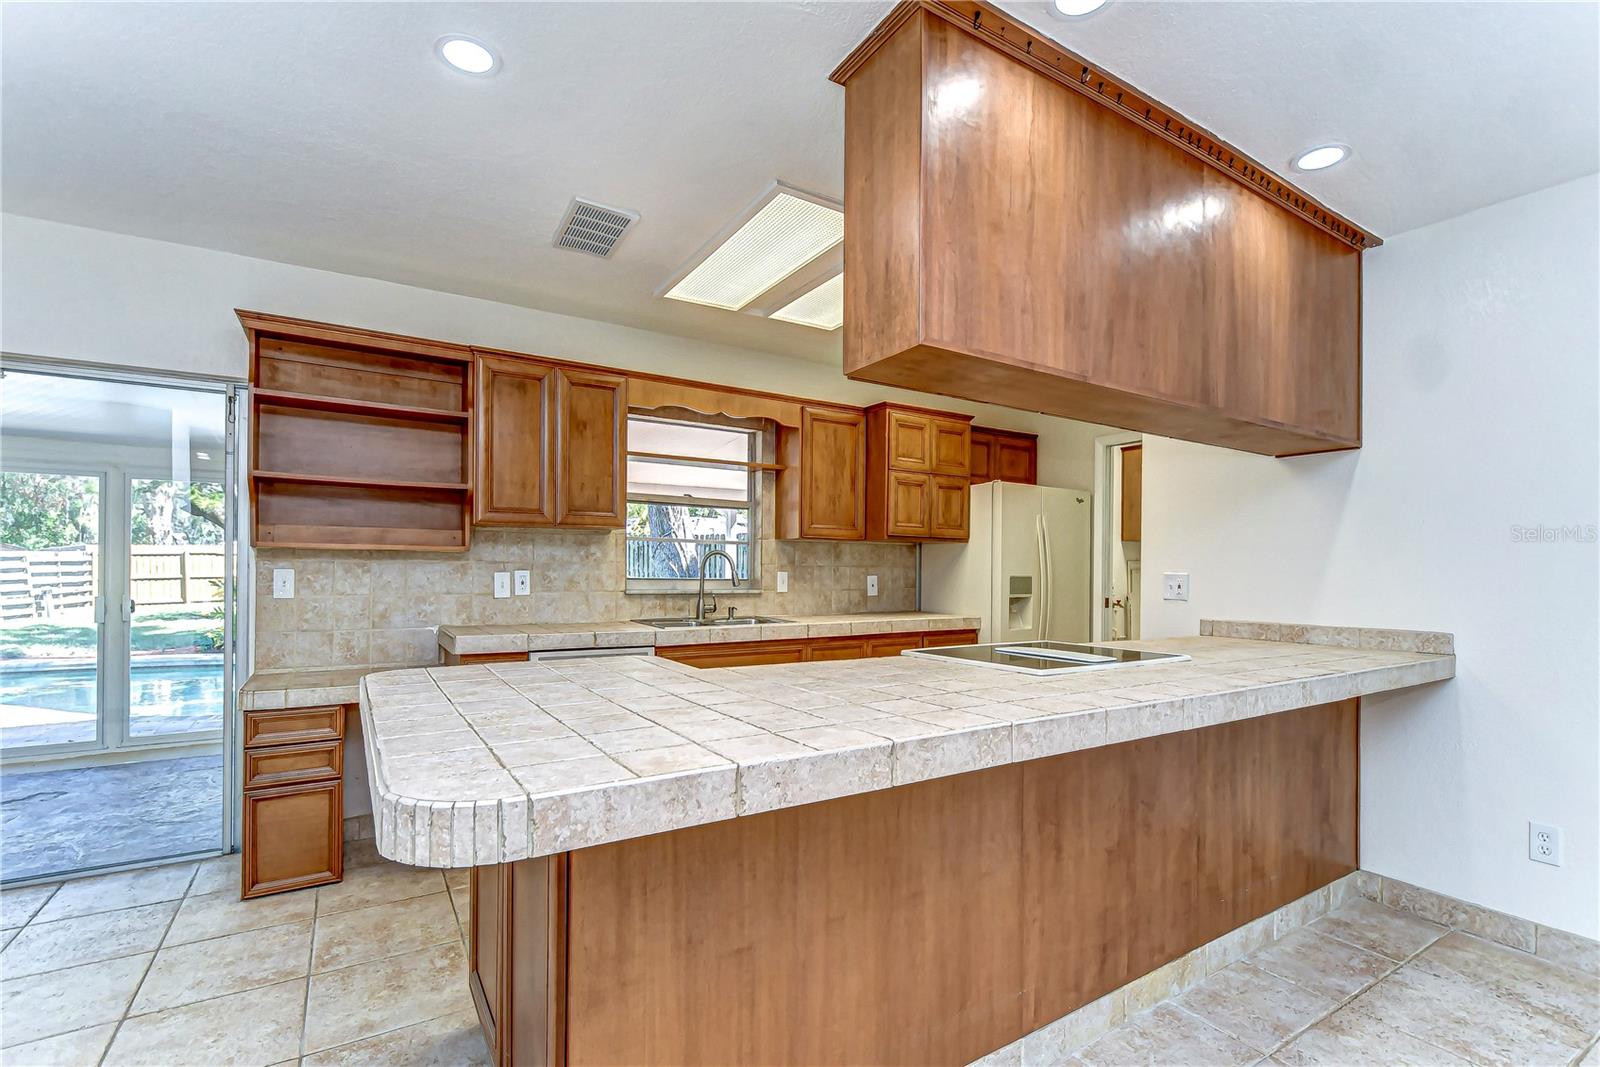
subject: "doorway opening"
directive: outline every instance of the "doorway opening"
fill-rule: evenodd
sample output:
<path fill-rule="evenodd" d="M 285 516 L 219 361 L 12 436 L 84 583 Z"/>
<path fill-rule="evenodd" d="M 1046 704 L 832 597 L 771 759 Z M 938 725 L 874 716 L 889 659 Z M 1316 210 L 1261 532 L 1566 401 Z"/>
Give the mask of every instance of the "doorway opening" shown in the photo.
<path fill-rule="evenodd" d="M 107 377 L 8 361 L 0 380 L 0 811 L 4 832 L 0 882 L 11 884 L 230 850 L 228 741 L 231 737 L 237 559 L 232 386 Z"/>
<path fill-rule="evenodd" d="M 1142 485 L 1143 440 L 1139 433 L 1123 432 L 1095 438 L 1095 479 L 1093 529 L 1093 635 L 1095 640 L 1137 639 L 1141 636 L 1140 613 L 1143 492 Z"/>

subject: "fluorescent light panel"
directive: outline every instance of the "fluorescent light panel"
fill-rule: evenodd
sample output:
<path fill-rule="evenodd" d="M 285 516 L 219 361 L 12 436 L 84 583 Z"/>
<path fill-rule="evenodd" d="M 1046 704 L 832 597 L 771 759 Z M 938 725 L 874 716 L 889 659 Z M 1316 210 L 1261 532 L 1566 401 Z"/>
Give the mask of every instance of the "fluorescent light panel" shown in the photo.
<path fill-rule="evenodd" d="M 740 309 L 843 239 L 843 214 L 838 209 L 780 191 L 664 295 L 668 298 L 736 311 Z"/>
<path fill-rule="evenodd" d="M 843 322 L 843 274 L 840 273 L 817 286 L 769 316 L 778 320 L 831 331 L 841 327 Z"/>

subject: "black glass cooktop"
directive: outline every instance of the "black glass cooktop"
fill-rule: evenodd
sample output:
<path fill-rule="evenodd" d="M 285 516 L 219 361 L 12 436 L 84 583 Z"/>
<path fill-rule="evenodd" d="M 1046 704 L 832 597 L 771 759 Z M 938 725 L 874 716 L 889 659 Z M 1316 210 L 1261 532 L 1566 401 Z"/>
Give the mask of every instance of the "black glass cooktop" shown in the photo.
<path fill-rule="evenodd" d="M 1078 644 L 1050 641 L 1023 641 L 946 647 L 909 651 L 907 655 L 944 659 L 1031 673 L 1052 673 L 1064 671 L 1118 667 L 1163 662 L 1177 662 L 1190 659 L 1182 654 L 1146 651 L 1109 645 Z"/>

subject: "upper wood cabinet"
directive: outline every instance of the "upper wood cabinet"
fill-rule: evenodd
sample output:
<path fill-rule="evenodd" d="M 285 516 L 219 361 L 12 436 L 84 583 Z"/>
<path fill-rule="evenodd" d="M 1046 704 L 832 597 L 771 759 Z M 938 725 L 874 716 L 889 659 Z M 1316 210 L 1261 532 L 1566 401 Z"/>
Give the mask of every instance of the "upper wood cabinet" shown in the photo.
<path fill-rule="evenodd" d="M 621 527 L 625 519 L 626 379 L 621 376 L 555 365 L 526 357 L 480 351 L 475 354 L 479 376 L 474 521 L 483 525 Z"/>
<path fill-rule="evenodd" d="M 478 524 L 545 525 L 554 522 L 552 483 L 552 399 L 556 372 L 552 366 L 527 359 L 481 353 L 476 358 L 478 377 L 478 410 L 476 446 L 477 482 L 473 505 L 473 521 Z"/>
<path fill-rule="evenodd" d="M 873 540 L 965 540 L 968 535 L 967 511 L 971 442 L 970 417 L 885 404 L 867 408 L 867 538 Z"/>
<path fill-rule="evenodd" d="M 988 5 L 904 4 L 834 76 L 846 87 L 844 368 L 850 377 L 1273 455 L 1346 449 L 1360 446 L 1360 254 L 1329 214 L 1292 190 L 1276 200 L 1232 172 L 1118 104 L 1124 92 L 1097 94 L 1078 83 L 1076 62 L 1053 69 L 1042 57 L 1051 46 Z"/>
<path fill-rule="evenodd" d="M 777 477 L 779 538 L 807 538 L 856 541 L 866 537 L 866 415 L 861 410 L 806 406 L 801 410 L 799 427 L 780 426 L 778 438 L 779 459 L 783 466 Z"/>
<path fill-rule="evenodd" d="M 1142 540 L 1142 446 L 1135 445 L 1121 449 L 1121 500 L 1120 515 L 1121 541 L 1137 542 Z"/>
<path fill-rule="evenodd" d="M 563 526 L 623 527 L 626 511 L 626 471 L 627 379 L 623 376 L 568 369 L 557 370 L 556 523 Z"/>
<path fill-rule="evenodd" d="M 996 480 L 1033 484 L 1037 484 L 1037 435 L 1012 431 L 975 427 L 971 428 L 970 469 L 970 482 L 976 484 Z"/>

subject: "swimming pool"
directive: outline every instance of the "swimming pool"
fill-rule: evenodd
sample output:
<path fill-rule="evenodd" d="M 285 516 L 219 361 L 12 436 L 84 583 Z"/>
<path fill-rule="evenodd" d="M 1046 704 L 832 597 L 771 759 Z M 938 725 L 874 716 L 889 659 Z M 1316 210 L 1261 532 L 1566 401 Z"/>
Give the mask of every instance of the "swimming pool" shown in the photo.
<path fill-rule="evenodd" d="M 92 667 L 61 669 L 0 663 L 0 743 L 9 746 L 94 740 L 98 671 Z M 135 737 L 220 729 L 224 694 L 221 656 L 213 663 L 133 663 L 130 673 L 130 734 Z"/>

